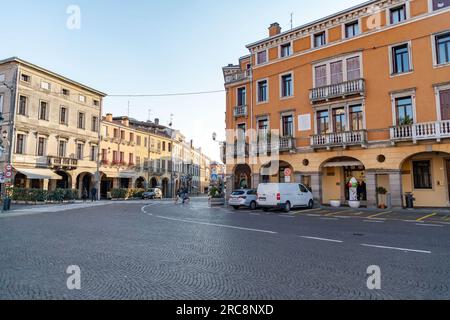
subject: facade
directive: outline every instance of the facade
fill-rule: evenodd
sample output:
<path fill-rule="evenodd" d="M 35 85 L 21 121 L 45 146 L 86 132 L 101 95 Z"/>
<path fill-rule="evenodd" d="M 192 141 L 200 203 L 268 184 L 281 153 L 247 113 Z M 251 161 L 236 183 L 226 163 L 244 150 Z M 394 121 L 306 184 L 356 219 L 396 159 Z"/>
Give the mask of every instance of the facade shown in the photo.
<path fill-rule="evenodd" d="M 160 126 L 157 119 L 154 123 L 150 122 L 143 122 L 125 117 L 118 117 L 114 118 L 112 114 L 108 114 L 103 118 L 101 136 L 102 136 L 101 147 L 101 175 L 102 173 L 101 193 L 103 197 L 107 197 L 108 192 L 114 188 L 123 188 L 127 189 L 132 188 L 145 189 L 158 187 L 162 189 L 164 197 L 172 197 L 171 187 L 172 159 L 172 148 L 173 142 L 170 133 L 167 128 Z"/>
<path fill-rule="evenodd" d="M 58 188 L 77 189 L 80 195 L 85 188 L 89 192 L 97 183 L 99 132 L 102 104 L 105 94 L 57 74 L 17 58 L 0 61 L 0 105 L 3 122 L 1 126 L 2 144 L 5 149 L 0 162 L 0 168 L 3 172 L 6 164 L 11 164 L 13 168 L 11 183 L 15 187 L 51 190 Z"/>
<path fill-rule="evenodd" d="M 348 181 L 354 176 L 359 182 L 358 198 L 369 207 L 377 207 L 380 203 L 376 190 L 381 187 L 389 191 L 392 206 L 403 206 L 405 193 L 413 192 L 418 207 L 449 207 L 450 200 L 450 0 L 376 0 L 365 3 L 336 14 L 285 32 L 276 24 L 270 25 L 268 38 L 248 45 L 249 55 L 241 58 L 238 65 L 223 67 L 226 92 L 226 116 L 227 130 L 234 131 L 233 137 L 227 139 L 227 192 L 245 185 L 255 188 L 260 182 L 301 182 L 311 187 L 317 202 L 327 204 L 332 200 L 349 201 Z M 263 147 L 268 141 L 280 156 L 275 161 L 260 155 L 266 155 Z M 237 137 L 245 137 L 247 145 L 240 149 Z M 273 166 L 276 161 L 276 170 L 269 173 L 266 169 Z M 257 148 L 253 147 L 255 141 L 259 143 Z"/>

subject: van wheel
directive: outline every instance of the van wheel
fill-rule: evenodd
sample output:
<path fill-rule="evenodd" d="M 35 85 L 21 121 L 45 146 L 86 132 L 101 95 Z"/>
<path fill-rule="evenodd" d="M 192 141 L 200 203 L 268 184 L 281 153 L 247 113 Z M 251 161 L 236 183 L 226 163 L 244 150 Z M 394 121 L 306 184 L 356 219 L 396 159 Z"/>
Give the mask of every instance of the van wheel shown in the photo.
<path fill-rule="evenodd" d="M 309 209 L 313 209 L 314 205 L 314 201 L 312 200 L 310 200 L 308 207 Z"/>
<path fill-rule="evenodd" d="M 254 200 L 252 203 L 251 201 L 250 208 L 252 210 L 256 210 L 257 206 L 256 202 Z"/>
<path fill-rule="evenodd" d="M 289 213 L 291 210 L 291 203 L 289 202 L 288 201 L 285 205 L 284 212 Z"/>
<path fill-rule="evenodd" d="M 234 211 L 235 210 L 239 210 L 239 207 L 237 206 L 233 206 Z"/>

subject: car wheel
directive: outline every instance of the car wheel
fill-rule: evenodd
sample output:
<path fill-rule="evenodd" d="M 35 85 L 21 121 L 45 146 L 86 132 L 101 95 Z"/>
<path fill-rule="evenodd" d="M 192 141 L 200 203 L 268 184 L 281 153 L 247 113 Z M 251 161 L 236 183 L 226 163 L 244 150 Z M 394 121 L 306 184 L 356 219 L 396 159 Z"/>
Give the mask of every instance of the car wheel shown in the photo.
<path fill-rule="evenodd" d="M 285 205 L 284 212 L 289 213 L 291 210 L 291 203 L 289 202 L 288 201 Z"/>
<path fill-rule="evenodd" d="M 310 200 L 308 207 L 309 209 L 313 209 L 314 205 L 314 201 L 312 200 Z"/>
<path fill-rule="evenodd" d="M 257 204 L 254 200 L 252 203 L 251 201 L 250 208 L 252 210 L 256 210 L 257 206 Z"/>
<path fill-rule="evenodd" d="M 239 207 L 237 206 L 233 206 L 234 211 L 235 210 L 239 210 Z"/>

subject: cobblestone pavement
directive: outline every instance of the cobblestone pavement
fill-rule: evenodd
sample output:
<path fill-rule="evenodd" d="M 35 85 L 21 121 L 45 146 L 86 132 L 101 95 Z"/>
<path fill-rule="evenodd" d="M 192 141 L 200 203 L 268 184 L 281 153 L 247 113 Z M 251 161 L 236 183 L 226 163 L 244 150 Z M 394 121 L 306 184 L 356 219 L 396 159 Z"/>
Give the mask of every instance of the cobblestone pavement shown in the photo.
<path fill-rule="evenodd" d="M 62 212 L 0 218 L 0 299 L 277 299 L 450 299 L 450 225 L 433 223 L 407 222 L 400 220 L 379 220 L 367 217 L 353 218 L 351 214 L 322 209 L 297 211 L 290 215 L 274 212 L 266 214 L 261 211 L 236 211 L 226 208 L 210 208 L 204 199 L 194 199 L 189 205 L 175 205 L 170 202 L 132 202 L 69 210 Z M 81 267 L 81 291 L 68 291 L 66 270 L 71 264 Z M 382 289 L 373 291 L 367 288 L 367 267 L 377 264 L 381 269 Z"/>

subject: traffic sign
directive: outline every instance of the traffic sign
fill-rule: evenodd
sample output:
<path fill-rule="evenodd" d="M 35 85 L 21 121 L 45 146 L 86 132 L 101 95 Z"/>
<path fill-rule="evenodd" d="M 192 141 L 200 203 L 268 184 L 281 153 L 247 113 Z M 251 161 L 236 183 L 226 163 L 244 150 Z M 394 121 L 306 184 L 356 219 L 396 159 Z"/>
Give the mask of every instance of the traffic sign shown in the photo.
<path fill-rule="evenodd" d="M 5 171 L 12 171 L 12 166 L 9 164 L 8 163 L 5 167 Z"/>
<path fill-rule="evenodd" d="M 285 177 L 290 177 L 292 174 L 292 170 L 290 168 L 286 168 L 284 172 Z"/>
<path fill-rule="evenodd" d="M 6 171 L 4 176 L 6 177 L 4 178 L 10 179 L 8 178 L 12 178 L 12 172 L 10 171 Z"/>

